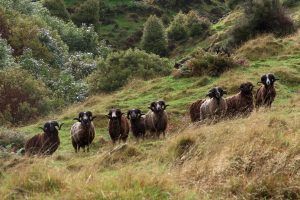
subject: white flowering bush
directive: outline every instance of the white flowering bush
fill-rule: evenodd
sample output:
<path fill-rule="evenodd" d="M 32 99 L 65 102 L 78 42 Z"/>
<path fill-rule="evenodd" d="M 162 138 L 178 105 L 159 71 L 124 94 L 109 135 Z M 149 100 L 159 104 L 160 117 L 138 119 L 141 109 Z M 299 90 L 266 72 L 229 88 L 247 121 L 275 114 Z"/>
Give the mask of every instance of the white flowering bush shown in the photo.
<path fill-rule="evenodd" d="M 38 34 L 39 39 L 42 44 L 47 47 L 47 49 L 52 53 L 54 60 L 53 58 L 49 64 L 55 67 L 57 67 L 62 68 L 66 58 L 67 54 L 68 47 L 61 41 L 60 37 L 56 35 L 56 38 L 52 36 L 51 32 L 49 30 L 45 29 L 41 29 Z"/>
<path fill-rule="evenodd" d="M 13 65 L 14 65 L 14 59 L 12 55 L 12 48 L 8 45 L 6 40 L 1 38 L 0 36 L 0 69 L 4 68 L 5 67 L 9 67 Z"/>
<path fill-rule="evenodd" d="M 70 55 L 65 65 L 66 70 L 71 73 L 74 77 L 75 79 L 79 80 L 83 79 L 93 72 L 96 68 L 97 63 L 95 59 L 94 58 L 92 53 L 87 53 L 75 52 L 74 54 Z"/>

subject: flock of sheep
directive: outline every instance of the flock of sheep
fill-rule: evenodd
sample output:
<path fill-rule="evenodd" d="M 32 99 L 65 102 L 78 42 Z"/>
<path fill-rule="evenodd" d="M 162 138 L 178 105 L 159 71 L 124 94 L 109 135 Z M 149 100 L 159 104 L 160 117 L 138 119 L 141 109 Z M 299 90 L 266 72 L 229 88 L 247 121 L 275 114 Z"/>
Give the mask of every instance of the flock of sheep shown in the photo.
<path fill-rule="evenodd" d="M 274 84 L 278 79 L 272 74 L 266 74 L 261 77 L 260 86 L 255 95 L 255 103 L 252 91 L 254 87 L 251 82 L 247 82 L 240 85 L 240 92 L 233 96 L 223 99 L 223 95 L 228 93 L 218 86 L 210 90 L 207 95 L 207 99 L 195 101 L 190 107 L 189 111 L 192 122 L 201 121 L 212 121 L 221 119 L 227 117 L 248 116 L 253 110 L 255 105 L 257 109 L 262 106 L 271 107 L 276 95 Z M 133 136 L 138 140 L 146 136 L 159 138 L 162 133 L 164 138 L 168 123 L 168 116 L 166 111 L 167 105 L 164 101 L 160 100 L 151 103 L 149 107 L 149 113 L 144 114 L 138 109 L 129 110 L 126 117 L 120 109 L 111 108 L 107 116 L 109 120 L 108 126 L 109 134 L 113 143 L 120 141 L 126 142 L 131 128 Z M 56 151 L 60 143 L 58 132 L 63 124 L 60 124 L 56 121 L 49 121 L 44 124 L 43 133 L 34 136 L 27 141 L 25 145 L 25 155 L 51 155 Z M 89 111 L 79 113 L 78 118 L 74 118 L 77 122 L 72 125 L 71 130 L 71 141 L 75 151 L 78 152 L 82 148 L 84 152 L 86 147 L 88 152 L 90 145 L 94 139 L 95 135 L 95 127 L 93 123 L 95 116 Z"/>

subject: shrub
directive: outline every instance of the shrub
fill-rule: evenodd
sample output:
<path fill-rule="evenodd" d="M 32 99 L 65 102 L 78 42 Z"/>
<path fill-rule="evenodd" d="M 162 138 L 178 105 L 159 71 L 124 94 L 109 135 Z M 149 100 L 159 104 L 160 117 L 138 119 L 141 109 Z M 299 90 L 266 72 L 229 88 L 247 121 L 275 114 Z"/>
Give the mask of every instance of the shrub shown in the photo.
<path fill-rule="evenodd" d="M 266 0 L 264 1 L 257 1 L 250 3 L 246 4 L 245 9 L 245 16 L 242 21 L 237 24 L 230 33 L 232 36 L 232 44 L 236 46 L 249 39 L 261 33 L 272 33 L 276 36 L 283 36 L 294 32 L 295 30 L 294 24 L 292 20 L 286 15 L 279 0 Z"/>
<path fill-rule="evenodd" d="M 49 52 L 47 50 L 39 41 L 38 37 L 39 27 L 32 21 L 26 18 L 17 17 L 14 22 L 10 24 L 11 28 L 11 33 L 8 40 L 9 43 L 14 50 L 13 54 L 16 56 L 20 56 L 25 48 L 29 48 L 33 50 L 33 55 L 40 58 L 44 58 L 46 60 L 51 60 L 51 56 Z"/>
<path fill-rule="evenodd" d="M 181 12 L 179 12 L 174 18 L 167 29 L 167 34 L 169 39 L 176 41 L 183 40 L 187 38 L 188 36 L 188 32 L 186 26 L 187 19 L 186 15 Z"/>
<path fill-rule="evenodd" d="M 226 55 L 217 54 L 213 54 L 202 51 L 198 51 L 198 52 L 194 54 L 193 58 L 189 62 L 187 67 L 192 70 L 192 75 L 195 76 L 209 75 L 210 76 L 218 76 L 228 70 L 232 68 L 237 67 L 237 65 L 231 57 L 227 57 Z"/>
<path fill-rule="evenodd" d="M 110 54 L 107 58 L 98 63 L 98 69 L 90 76 L 88 80 L 89 88 L 91 92 L 108 91 L 112 91 L 117 89 L 124 85 L 131 78 L 139 78 L 147 80 L 154 77 L 163 76 L 170 74 L 171 70 L 171 65 L 167 59 L 163 59 L 158 56 L 154 54 L 149 54 L 143 51 L 136 49 L 128 49 L 130 50 L 115 52 Z"/>
<path fill-rule="evenodd" d="M 55 78 L 51 79 L 49 79 L 46 83 L 49 87 L 54 93 L 54 96 L 57 101 L 57 102 L 61 107 L 70 103 L 79 102 L 77 101 L 82 101 L 86 98 L 87 94 L 87 87 L 85 83 L 81 81 L 76 81 L 72 75 L 67 71 L 61 71 Z"/>
<path fill-rule="evenodd" d="M 203 17 L 200 17 L 197 13 L 196 11 L 190 11 L 187 15 L 186 26 L 190 36 L 194 37 L 197 36 L 201 36 L 206 35 L 209 29 L 211 24 L 209 20 Z"/>
<path fill-rule="evenodd" d="M 5 39 L 2 39 L 0 36 L 0 69 L 3 69 L 5 67 L 9 67 L 13 65 L 14 63 L 14 59 L 12 55 L 12 49 L 7 43 Z"/>
<path fill-rule="evenodd" d="M 38 33 L 38 37 L 39 41 L 43 44 L 51 54 L 52 59 L 48 62 L 51 66 L 58 68 L 62 68 L 64 64 L 66 57 L 68 53 L 68 49 L 64 42 L 63 42 L 59 36 L 52 32 L 46 29 L 40 29 Z"/>
<path fill-rule="evenodd" d="M 46 8 L 50 11 L 51 15 L 58 17 L 66 21 L 70 19 L 69 13 L 68 12 L 66 8 L 63 0 L 45 0 L 43 4 Z"/>
<path fill-rule="evenodd" d="M 7 18 L 3 9 L 0 6 L 0 34 L 2 38 L 7 39 L 9 35 L 10 30 L 9 29 L 8 19 Z"/>
<path fill-rule="evenodd" d="M 50 108 L 49 100 L 46 96 L 48 95 L 48 91 L 43 83 L 34 79 L 28 72 L 19 68 L 11 68 L 0 71 L 0 97 L 1 95 L 0 104 L 0 119 L 13 123 L 26 122 L 29 120 L 42 115 L 48 112 Z"/>
<path fill-rule="evenodd" d="M 78 52 L 71 55 L 70 56 L 65 64 L 65 66 L 66 70 L 70 72 L 74 77 L 75 79 L 79 80 L 83 79 L 93 72 L 96 68 L 96 62 L 94 58 L 93 59 L 93 54 L 89 53 L 80 53 Z"/>
<path fill-rule="evenodd" d="M 283 2 L 283 6 L 288 7 L 292 7 L 298 4 L 299 2 L 299 0 L 284 0 Z"/>
<path fill-rule="evenodd" d="M 15 132 L 11 130 L 4 129 L 0 129 L 0 148 L 1 146 L 11 150 L 16 151 L 16 150 L 21 148 L 24 147 L 25 142 L 25 138 L 23 133 Z"/>
<path fill-rule="evenodd" d="M 162 21 L 154 15 L 153 15 L 148 18 L 148 19 L 144 25 L 144 29 L 141 43 L 142 47 L 146 52 L 150 53 L 154 53 L 160 55 L 165 55 L 167 50 L 167 38 L 165 30 Z"/>
<path fill-rule="evenodd" d="M 72 16 L 72 20 L 73 20 L 75 24 L 80 25 L 84 23 L 87 24 L 96 24 L 99 20 L 99 15 L 100 9 L 99 4 L 99 0 L 87 0 L 82 3 Z"/>

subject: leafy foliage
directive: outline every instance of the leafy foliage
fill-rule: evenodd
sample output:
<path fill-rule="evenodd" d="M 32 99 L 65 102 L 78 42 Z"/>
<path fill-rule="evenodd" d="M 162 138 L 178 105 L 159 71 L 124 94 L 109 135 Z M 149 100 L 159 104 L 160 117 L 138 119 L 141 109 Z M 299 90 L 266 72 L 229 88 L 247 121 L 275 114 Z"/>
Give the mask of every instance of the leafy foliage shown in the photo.
<path fill-rule="evenodd" d="M 99 4 L 99 0 L 86 0 L 88 1 L 84 1 L 78 8 L 72 16 L 72 20 L 73 20 L 75 24 L 80 25 L 84 23 L 87 24 L 96 24 L 99 20 L 99 13 L 100 9 Z"/>
<path fill-rule="evenodd" d="M 13 65 L 14 63 L 14 59 L 12 55 L 12 49 L 7 43 L 5 39 L 2 39 L 0 36 L 0 69 L 4 68 L 5 67 L 9 67 Z"/>
<path fill-rule="evenodd" d="M 136 49 L 129 49 L 129 50 L 117 52 L 114 52 L 108 55 L 107 59 L 103 60 L 98 63 L 98 68 L 89 78 L 88 82 L 90 91 L 95 93 L 101 91 L 112 91 L 117 89 L 124 85 L 128 80 L 137 78 L 147 80 L 159 76 L 164 76 L 170 74 L 171 68 L 169 61 L 167 59 L 163 59 L 158 56 L 154 54 L 149 54 L 143 51 Z"/>
<path fill-rule="evenodd" d="M 160 55 L 165 55 L 167 50 L 167 43 L 168 45 L 165 29 L 161 20 L 154 15 L 153 15 L 148 18 L 148 19 L 144 25 L 144 29 L 141 43 L 142 47 L 146 52 L 153 53 Z"/>
<path fill-rule="evenodd" d="M 245 6 L 245 16 L 240 23 L 237 24 L 233 29 L 230 34 L 232 35 L 231 44 L 232 46 L 237 45 L 255 36 L 260 33 L 272 33 L 278 36 L 282 36 L 287 35 L 293 33 L 295 29 L 293 21 L 286 15 L 279 0 L 263 0 L 265 1 L 259 0 L 261 1 L 249 1 Z"/>
<path fill-rule="evenodd" d="M 169 39 L 177 41 L 180 40 L 186 39 L 188 36 L 188 31 L 186 27 L 186 22 L 187 20 L 186 15 L 181 12 L 179 12 L 174 18 L 174 20 L 172 21 L 167 29 L 167 34 Z"/>
<path fill-rule="evenodd" d="M 187 14 L 186 25 L 188 31 L 190 36 L 193 37 L 201 36 L 205 35 L 210 28 L 211 24 L 210 22 L 207 18 L 201 17 L 199 16 L 197 12 L 192 10 Z"/>
<path fill-rule="evenodd" d="M 65 68 L 73 75 L 75 79 L 80 80 L 84 79 L 86 77 L 93 72 L 96 68 L 96 62 L 93 57 L 93 54 L 89 53 L 81 53 L 77 52 L 69 57 L 67 62 L 65 64 Z"/>
<path fill-rule="evenodd" d="M 43 4 L 46 8 L 50 11 L 51 15 L 55 16 L 67 21 L 67 20 L 71 19 L 70 18 L 69 14 L 66 8 L 63 0 L 45 0 Z"/>
<path fill-rule="evenodd" d="M 50 110 L 50 100 L 46 97 L 49 92 L 41 81 L 34 80 L 34 78 L 25 70 L 18 68 L 10 68 L 0 71 L 0 97 L 1 95 L 0 104 L 0 121 L 7 121 L 12 123 L 16 123 L 23 122 L 33 119 L 38 116 L 45 114 Z"/>

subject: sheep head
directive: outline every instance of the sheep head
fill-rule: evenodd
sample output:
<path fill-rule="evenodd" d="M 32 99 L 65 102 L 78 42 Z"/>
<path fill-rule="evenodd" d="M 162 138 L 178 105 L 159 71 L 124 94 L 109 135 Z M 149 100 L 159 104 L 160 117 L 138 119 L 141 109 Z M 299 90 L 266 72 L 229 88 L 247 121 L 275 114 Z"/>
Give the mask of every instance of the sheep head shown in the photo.
<path fill-rule="evenodd" d="M 78 116 L 78 118 L 75 118 L 73 119 L 79 121 L 82 125 L 87 127 L 88 126 L 92 123 L 91 122 L 97 117 L 93 116 L 93 115 L 91 111 L 86 111 L 88 112 L 80 112 Z"/>
<path fill-rule="evenodd" d="M 280 80 L 276 78 L 274 74 L 268 73 L 270 74 L 266 74 L 262 76 L 261 77 L 261 81 L 257 83 L 261 83 L 266 86 L 271 86 L 273 85 L 275 81 Z"/>
<path fill-rule="evenodd" d="M 56 133 L 58 133 L 58 130 L 60 130 L 62 126 L 65 123 L 63 123 L 59 125 L 60 124 L 56 121 L 49 121 L 45 123 L 43 127 L 40 127 L 44 132 L 45 133 L 50 135 Z"/>
<path fill-rule="evenodd" d="M 212 89 L 211 89 L 206 96 L 210 97 L 211 98 L 221 99 L 225 93 L 226 94 L 228 93 L 220 87 L 216 87 Z"/>
<path fill-rule="evenodd" d="M 133 110 L 129 110 L 127 113 L 127 118 L 132 120 L 139 119 L 140 119 L 142 115 L 144 115 L 141 111 L 140 109 L 131 109 Z"/>
<path fill-rule="evenodd" d="M 245 82 L 247 83 L 242 83 L 240 86 L 240 91 L 244 94 L 252 94 L 252 89 L 253 91 L 254 85 L 250 82 Z"/>
<path fill-rule="evenodd" d="M 161 100 L 160 101 L 152 102 L 148 108 L 150 109 L 155 113 L 159 113 L 164 111 L 169 105 L 166 104 L 165 101 Z"/>
<path fill-rule="evenodd" d="M 111 109 L 110 109 L 108 114 L 107 117 L 111 120 L 116 120 L 121 119 L 122 115 L 124 115 L 124 113 L 122 113 L 120 109 L 117 109 L 113 108 Z"/>

